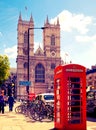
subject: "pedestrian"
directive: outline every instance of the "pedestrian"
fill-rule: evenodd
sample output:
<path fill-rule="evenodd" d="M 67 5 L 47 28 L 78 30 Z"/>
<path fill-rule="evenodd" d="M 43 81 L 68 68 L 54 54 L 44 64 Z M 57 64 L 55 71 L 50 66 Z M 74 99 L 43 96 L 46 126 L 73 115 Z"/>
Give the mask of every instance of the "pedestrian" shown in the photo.
<path fill-rule="evenodd" d="M 0 93 L 0 114 L 2 112 L 3 115 L 4 113 L 4 98 L 2 93 Z"/>
<path fill-rule="evenodd" d="M 14 99 L 12 95 L 11 94 L 8 98 L 9 107 L 9 111 L 13 111 L 14 101 Z"/>

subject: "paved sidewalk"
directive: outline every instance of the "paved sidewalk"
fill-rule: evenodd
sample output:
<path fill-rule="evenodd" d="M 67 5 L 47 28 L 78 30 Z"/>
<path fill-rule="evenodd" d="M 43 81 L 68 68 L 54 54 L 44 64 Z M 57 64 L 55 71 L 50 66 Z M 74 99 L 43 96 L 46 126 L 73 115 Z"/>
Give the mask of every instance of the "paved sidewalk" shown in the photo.
<path fill-rule="evenodd" d="M 5 112 L 4 114 L 0 114 L 0 130 L 41 130 L 39 129 L 44 130 L 48 130 L 54 128 L 54 122 L 37 122 L 33 121 L 27 117 L 25 117 L 25 116 L 21 114 L 17 114 L 13 111 L 14 112 L 9 112 L 8 110 L 8 106 L 5 107 Z M 87 122 L 87 130 L 96 130 L 96 119 L 92 120 L 89 118 Z M 14 108 L 20 104 L 18 103 L 16 103 L 14 107 Z"/>
<path fill-rule="evenodd" d="M 28 118 L 30 117 L 26 117 L 22 114 L 16 114 L 13 109 L 13 112 L 9 112 L 8 107 L 7 105 L 5 108 L 5 113 L 3 114 L 0 113 L 0 130 L 41 130 L 39 129 L 44 130 L 48 130 L 53 128 L 54 123 L 52 122 L 37 122 L 36 120 L 36 122 L 31 120 L 31 119 Z M 16 103 L 14 107 L 14 108 L 20 104 L 18 103 Z"/>

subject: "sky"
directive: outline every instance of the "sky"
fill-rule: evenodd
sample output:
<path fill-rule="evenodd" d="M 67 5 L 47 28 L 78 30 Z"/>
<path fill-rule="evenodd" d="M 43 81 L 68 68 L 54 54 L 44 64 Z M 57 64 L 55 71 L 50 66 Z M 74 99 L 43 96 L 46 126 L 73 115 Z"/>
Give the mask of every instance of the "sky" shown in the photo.
<path fill-rule="evenodd" d="M 18 20 L 20 12 L 21 12 L 22 18 L 24 20 L 30 20 L 30 18 L 31 14 L 32 14 L 35 25 L 35 27 L 43 27 L 47 16 L 48 16 L 50 23 L 54 23 L 56 22 L 58 16 L 59 19 L 61 31 L 61 38 L 60 36 L 61 44 L 61 56 L 63 60 L 67 63 L 70 63 L 70 61 L 75 64 L 79 64 L 84 66 L 87 68 L 91 68 L 92 65 L 96 65 L 96 0 L 13 0 L 15 1 L 9 0 L 0 0 L 0 55 L 8 55 L 11 67 L 17 67 L 16 63 L 17 51 L 17 28 Z M 35 50 L 39 45 L 42 46 L 42 31 L 40 30 L 35 30 L 35 41 L 34 39 L 35 45 Z"/>

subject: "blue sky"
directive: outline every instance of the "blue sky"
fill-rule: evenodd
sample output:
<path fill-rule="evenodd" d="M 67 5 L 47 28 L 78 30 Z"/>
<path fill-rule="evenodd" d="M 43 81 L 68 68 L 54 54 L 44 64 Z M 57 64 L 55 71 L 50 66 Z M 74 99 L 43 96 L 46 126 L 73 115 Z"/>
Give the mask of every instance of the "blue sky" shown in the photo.
<path fill-rule="evenodd" d="M 16 67 L 17 47 L 17 26 L 19 14 L 21 11 L 22 19 L 25 20 L 29 20 L 32 12 L 33 20 L 34 18 L 35 27 L 41 27 L 43 26 L 47 16 L 48 15 L 50 23 L 54 23 L 55 22 L 57 17 L 59 17 L 60 24 L 61 28 L 61 55 L 62 59 L 67 61 L 65 62 L 70 63 L 68 62 L 72 61 L 72 63 L 80 64 L 90 69 L 92 65 L 96 65 L 96 57 L 95 59 L 96 53 L 96 0 L 13 0 L 15 1 L 9 0 L 0 0 L 0 54 L 4 54 L 8 55 L 10 62 L 11 67 Z M 35 29 L 35 50 L 39 45 L 39 43 L 42 47 L 42 31 L 40 30 L 36 31 Z"/>

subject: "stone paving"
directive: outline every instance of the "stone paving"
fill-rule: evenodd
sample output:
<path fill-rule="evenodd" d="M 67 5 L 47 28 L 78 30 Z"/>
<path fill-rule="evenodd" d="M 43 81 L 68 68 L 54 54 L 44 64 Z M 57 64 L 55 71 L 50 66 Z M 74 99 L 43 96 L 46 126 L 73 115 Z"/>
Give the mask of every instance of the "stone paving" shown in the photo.
<path fill-rule="evenodd" d="M 53 128 L 54 128 L 54 122 L 48 122 L 47 121 L 41 122 L 37 122 L 36 120 L 36 122 L 21 114 L 17 114 L 13 111 L 14 112 L 9 112 L 8 110 L 8 106 L 6 106 L 5 109 L 5 113 L 3 114 L 0 113 L 0 130 L 41 130 L 39 129 L 44 130 L 49 130 Z M 87 125 L 87 130 L 96 130 L 96 119 L 88 118 Z M 16 103 L 14 107 L 14 108 L 18 105 L 20 104 L 18 103 Z"/>
<path fill-rule="evenodd" d="M 28 118 L 30 117 L 25 117 L 24 115 L 20 114 L 16 114 L 13 109 L 13 112 L 9 112 L 8 110 L 8 106 L 6 106 L 5 109 L 5 113 L 3 114 L 0 113 L 0 130 L 41 130 L 39 129 L 44 130 L 48 130 L 53 128 L 54 122 L 45 122 L 47 121 L 43 122 L 40 122 L 34 121 L 30 119 Z M 18 105 L 20 104 L 16 103 L 14 107 L 14 108 Z"/>

